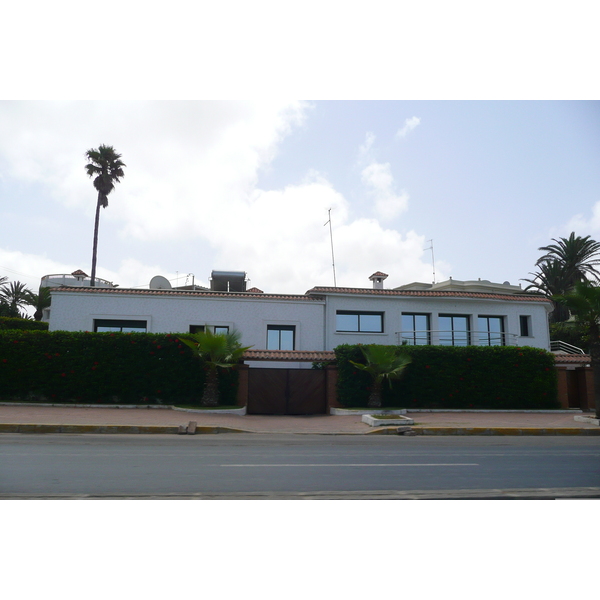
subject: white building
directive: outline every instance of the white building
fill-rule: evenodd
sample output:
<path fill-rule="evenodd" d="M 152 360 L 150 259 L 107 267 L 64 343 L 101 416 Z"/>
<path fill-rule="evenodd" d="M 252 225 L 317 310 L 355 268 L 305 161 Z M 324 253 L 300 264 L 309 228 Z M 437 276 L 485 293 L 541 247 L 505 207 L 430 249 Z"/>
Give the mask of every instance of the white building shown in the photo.
<path fill-rule="evenodd" d="M 64 285 L 51 288 L 52 304 L 45 314 L 50 330 L 85 331 L 138 331 L 170 333 L 194 332 L 207 327 L 216 331 L 239 330 L 243 345 L 259 350 L 324 351 L 346 343 L 473 345 L 518 345 L 550 349 L 548 318 L 553 306 L 549 299 L 523 293 L 519 286 L 478 281 L 448 281 L 435 284 L 414 283 L 393 289 L 384 289 L 383 284 L 386 274 L 378 272 L 370 277 L 373 288 L 314 287 L 302 295 L 266 294 L 256 288 L 246 289 L 246 274 L 241 272 L 213 272 L 210 288 L 171 288 L 163 277 L 154 278 L 154 289 L 134 289 Z"/>

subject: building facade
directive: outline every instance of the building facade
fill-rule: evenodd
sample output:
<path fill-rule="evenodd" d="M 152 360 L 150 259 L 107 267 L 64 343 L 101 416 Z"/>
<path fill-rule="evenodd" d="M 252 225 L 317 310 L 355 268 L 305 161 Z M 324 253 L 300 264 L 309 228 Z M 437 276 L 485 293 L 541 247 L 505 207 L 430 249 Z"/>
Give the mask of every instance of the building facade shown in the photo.
<path fill-rule="evenodd" d="M 245 291 L 224 291 L 216 289 L 126 289 L 115 287 L 60 286 L 51 288 L 52 304 L 46 315 L 50 330 L 85 331 L 143 331 L 157 333 L 187 333 L 209 328 L 216 332 L 240 331 L 242 344 L 257 350 L 303 351 L 329 351 L 342 344 L 474 345 L 516 345 L 550 349 L 548 317 L 553 305 L 547 298 L 523 293 L 518 286 L 485 282 L 459 282 L 451 280 L 434 285 L 417 283 L 393 289 L 383 289 L 384 272 L 371 275 L 372 288 L 315 287 L 301 295 L 267 294 L 255 288 Z"/>

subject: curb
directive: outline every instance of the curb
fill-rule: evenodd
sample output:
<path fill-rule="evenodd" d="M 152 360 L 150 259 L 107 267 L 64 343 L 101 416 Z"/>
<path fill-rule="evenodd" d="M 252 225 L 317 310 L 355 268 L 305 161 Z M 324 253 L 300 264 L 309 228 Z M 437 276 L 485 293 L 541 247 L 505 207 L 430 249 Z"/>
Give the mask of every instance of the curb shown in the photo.
<path fill-rule="evenodd" d="M 572 428 L 529 428 L 495 427 L 488 428 L 482 427 L 422 427 L 419 426 L 410 428 L 415 435 L 436 436 L 452 435 L 463 436 L 561 436 L 566 435 L 571 436 L 575 435 L 596 436 L 600 436 L 600 429 Z M 398 435 L 398 426 L 377 428 L 360 435 Z"/>
<path fill-rule="evenodd" d="M 179 426 L 141 426 L 119 425 L 69 425 L 47 424 L 10 424 L 0 424 L 0 433 L 45 434 L 179 434 Z M 473 436 L 560 436 L 569 435 L 600 436 L 600 429 L 582 428 L 548 428 L 478 427 L 426 427 L 418 426 L 410 428 L 415 435 L 436 436 L 452 435 Z M 197 434 L 243 433 L 249 434 L 258 433 L 271 433 L 278 434 L 295 432 L 260 432 L 224 426 L 197 426 L 195 432 Z M 306 434 L 317 435 L 398 435 L 398 426 L 374 428 L 361 433 L 343 432 L 301 432 Z"/>
<path fill-rule="evenodd" d="M 49 434 L 179 434 L 179 426 L 140 426 L 118 425 L 66 425 L 44 424 L 0 424 L 0 433 Z M 240 433 L 255 433 L 246 430 L 222 426 L 201 426 L 196 428 L 195 434 Z"/>

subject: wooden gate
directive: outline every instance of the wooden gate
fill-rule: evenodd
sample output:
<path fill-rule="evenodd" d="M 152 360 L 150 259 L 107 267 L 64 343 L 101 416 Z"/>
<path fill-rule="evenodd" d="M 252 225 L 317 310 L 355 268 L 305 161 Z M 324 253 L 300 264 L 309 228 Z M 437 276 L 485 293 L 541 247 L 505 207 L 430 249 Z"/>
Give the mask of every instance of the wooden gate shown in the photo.
<path fill-rule="evenodd" d="M 304 369 L 296 369 L 250 368 L 248 374 L 248 399 L 247 414 L 292 415 L 326 414 L 326 370 Z"/>

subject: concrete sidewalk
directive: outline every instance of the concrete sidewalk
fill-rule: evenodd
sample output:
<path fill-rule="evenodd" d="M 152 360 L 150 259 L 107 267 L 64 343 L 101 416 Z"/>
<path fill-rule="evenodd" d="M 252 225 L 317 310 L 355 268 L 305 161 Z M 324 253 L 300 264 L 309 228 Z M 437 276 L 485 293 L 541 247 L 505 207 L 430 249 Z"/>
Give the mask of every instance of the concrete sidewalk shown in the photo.
<path fill-rule="evenodd" d="M 273 416 L 218 414 L 207 414 L 203 412 L 186 412 L 165 408 L 141 408 L 42 406 L 33 404 L 25 406 L 0 406 L 0 433 L 153 433 L 176 434 L 180 426 L 187 426 L 191 420 L 197 423 L 196 433 L 218 433 L 233 432 L 355 435 L 368 434 L 396 433 L 396 427 L 373 428 L 361 421 L 361 415 L 338 416 L 324 415 L 298 416 Z M 595 424 L 574 421 L 574 416 L 582 413 L 574 411 L 569 413 L 461 412 L 409 412 L 415 423 L 411 428 L 416 434 L 429 435 L 600 435 L 600 427 Z"/>

